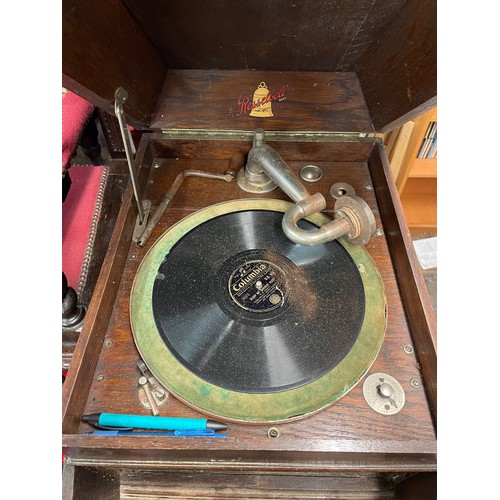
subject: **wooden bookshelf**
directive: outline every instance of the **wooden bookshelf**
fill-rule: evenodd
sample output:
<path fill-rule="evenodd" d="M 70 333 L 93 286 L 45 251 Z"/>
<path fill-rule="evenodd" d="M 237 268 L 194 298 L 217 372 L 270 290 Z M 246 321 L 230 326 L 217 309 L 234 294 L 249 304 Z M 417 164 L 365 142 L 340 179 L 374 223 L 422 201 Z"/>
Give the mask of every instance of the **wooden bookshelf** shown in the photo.
<path fill-rule="evenodd" d="M 387 135 L 384 140 L 400 197 L 409 227 L 411 232 L 437 232 L 437 158 L 416 158 L 430 122 L 437 122 L 437 108 L 434 108 Z"/>

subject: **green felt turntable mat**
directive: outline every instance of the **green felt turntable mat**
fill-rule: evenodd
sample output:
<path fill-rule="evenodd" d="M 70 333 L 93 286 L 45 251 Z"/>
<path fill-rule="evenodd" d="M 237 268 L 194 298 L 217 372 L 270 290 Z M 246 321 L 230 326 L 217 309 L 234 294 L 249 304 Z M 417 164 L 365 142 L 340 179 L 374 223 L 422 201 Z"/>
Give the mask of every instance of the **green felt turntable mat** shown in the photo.
<path fill-rule="evenodd" d="M 130 317 L 135 342 L 143 360 L 160 382 L 177 398 L 208 415 L 233 421 L 260 423 L 290 421 L 316 412 L 335 402 L 359 382 L 376 358 L 383 341 L 386 325 L 386 302 L 382 280 L 367 250 L 342 239 L 315 247 L 305 247 L 291 243 L 276 229 L 265 228 L 263 238 L 251 233 L 262 227 L 263 213 L 285 213 L 292 203 L 279 200 L 249 200 L 229 201 L 199 210 L 174 225 L 155 242 L 142 261 L 133 284 L 130 305 Z M 303 307 L 297 305 L 301 290 L 293 294 L 294 284 L 283 287 L 296 268 L 303 272 L 307 256 L 327 252 L 319 261 L 324 276 L 315 279 L 323 283 L 313 300 L 325 305 L 317 319 L 302 315 Z M 236 245 L 223 243 L 213 246 L 223 265 L 209 251 L 214 242 L 208 240 L 198 259 L 189 261 L 190 252 L 185 249 L 193 245 L 191 235 L 200 235 L 202 243 L 211 224 L 236 237 Z M 349 282 L 343 281 L 338 300 L 338 272 L 322 263 L 331 261 L 346 267 L 346 263 L 329 256 L 334 246 L 341 247 L 358 275 Z M 223 225 L 234 214 L 249 214 L 250 222 L 243 235 Z M 315 214 L 306 220 L 318 228 L 331 220 L 322 214 Z M 346 304 L 358 293 L 362 307 L 349 308 L 337 303 L 344 297 Z M 286 341 L 288 357 L 277 351 L 270 356 L 270 347 Z M 188 284 L 199 276 L 203 294 L 191 293 L 195 288 Z M 345 315 L 344 321 L 330 321 L 328 312 L 331 308 L 331 316 Z M 338 325 L 346 321 L 352 332 L 343 333 Z M 232 293 L 230 286 L 225 297 L 224 284 L 227 280 L 237 292 Z M 223 344 L 232 346 L 231 357 L 224 351 Z M 253 344 L 241 342 L 246 336 L 256 340 Z M 182 250 L 184 257 L 179 261 L 172 258 Z M 213 313 L 205 317 L 199 312 L 208 308 Z M 301 253 L 295 264 L 287 258 Z M 256 293 L 239 293 L 239 287 Z M 262 249 L 266 241 L 273 251 Z M 304 302 L 311 303 L 311 298 L 304 294 Z M 223 286 L 211 286 L 212 281 Z M 205 257 L 207 264 L 199 263 Z M 246 378 L 240 375 L 248 371 Z"/>

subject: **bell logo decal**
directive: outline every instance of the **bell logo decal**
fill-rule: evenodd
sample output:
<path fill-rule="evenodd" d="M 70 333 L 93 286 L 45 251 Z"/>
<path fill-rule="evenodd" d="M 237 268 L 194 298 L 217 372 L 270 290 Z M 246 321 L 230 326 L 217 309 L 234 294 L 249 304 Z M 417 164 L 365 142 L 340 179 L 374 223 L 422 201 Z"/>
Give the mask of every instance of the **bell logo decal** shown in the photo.
<path fill-rule="evenodd" d="M 272 109 L 272 101 L 282 101 L 286 99 L 285 94 L 288 87 L 288 84 L 283 85 L 279 91 L 273 89 L 269 90 L 265 82 L 260 82 L 257 88 L 254 92 L 252 101 L 248 96 L 243 96 L 238 99 L 239 111 L 236 116 L 247 114 L 254 117 L 273 117 L 274 115 Z"/>
<path fill-rule="evenodd" d="M 250 113 L 250 116 L 267 117 L 274 116 L 272 112 L 272 108 L 271 101 L 267 99 L 269 94 L 269 90 L 265 83 L 266 82 L 261 82 L 255 91 L 253 95 L 253 103 L 257 104 L 255 108 L 254 107 Z"/>

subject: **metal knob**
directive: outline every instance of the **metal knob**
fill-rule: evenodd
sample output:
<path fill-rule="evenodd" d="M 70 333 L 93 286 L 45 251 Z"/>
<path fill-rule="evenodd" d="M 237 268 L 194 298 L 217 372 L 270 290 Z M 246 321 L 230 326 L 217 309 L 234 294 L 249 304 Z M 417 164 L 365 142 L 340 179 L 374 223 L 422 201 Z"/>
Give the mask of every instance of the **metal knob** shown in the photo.
<path fill-rule="evenodd" d="M 378 391 L 381 396 L 385 398 L 390 399 L 392 396 L 394 392 L 393 387 L 389 384 L 385 382 L 378 386 Z"/>

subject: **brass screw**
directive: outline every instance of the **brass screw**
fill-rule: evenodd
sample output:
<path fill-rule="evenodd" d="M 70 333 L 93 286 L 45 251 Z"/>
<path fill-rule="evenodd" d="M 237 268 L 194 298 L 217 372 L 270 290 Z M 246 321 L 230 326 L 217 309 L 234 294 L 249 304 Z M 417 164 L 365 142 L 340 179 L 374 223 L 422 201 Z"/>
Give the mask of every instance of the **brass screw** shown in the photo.
<path fill-rule="evenodd" d="M 408 354 L 414 353 L 413 352 L 413 347 L 410 345 L 408 344 L 404 346 L 404 352 Z"/>
<path fill-rule="evenodd" d="M 420 388 L 421 387 L 421 383 L 419 379 L 415 378 L 412 378 L 410 382 L 411 386 L 416 388 Z"/>
<path fill-rule="evenodd" d="M 268 436 L 272 438 L 275 438 L 279 436 L 280 434 L 278 430 L 278 429 L 273 427 L 268 430 Z"/>

